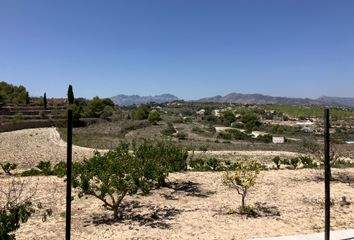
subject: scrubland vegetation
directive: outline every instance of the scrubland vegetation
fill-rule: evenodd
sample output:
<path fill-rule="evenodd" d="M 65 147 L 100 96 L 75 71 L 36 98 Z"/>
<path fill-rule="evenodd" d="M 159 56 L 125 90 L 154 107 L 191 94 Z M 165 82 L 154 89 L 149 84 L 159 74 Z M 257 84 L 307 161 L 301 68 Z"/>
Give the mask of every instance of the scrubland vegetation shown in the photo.
<path fill-rule="evenodd" d="M 88 201 L 92 207 L 84 219 L 97 227 L 104 222 L 122 230 L 133 221 L 138 221 L 140 226 L 132 225 L 138 229 L 131 237 L 138 232 L 141 226 L 169 230 L 171 220 L 177 227 L 179 222 L 188 218 L 206 220 L 221 228 L 220 222 L 236 221 L 238 225 L 256 223 L 251 219 L 264 217 L 275 225 L 278 221 L 291 222 L 289 213 L 293 204 L 289 199 L 296 199 L 298 218 L 305 218 L 308 210 L 314 211 L 316 217 L 321 215 L 324 199 L 319 195 L 315 198 L 302 193 L 307 190 L 317 193 L 322 186 L 323 151 L 322 136 L 323 132 L 322 109 L 318 107 L 276 106 L 272 105 L 254 106 L 176 101 L 172 103 L 123 107 L 115 106 L 111 100 L 97 97 L 90 100 L 77 97 L 71 106 L 64 105 L 61 113 L 65 119 L 66 107 L 74 111 L 74 144 L 93 154 L 81 155 L 74 151 L 73 177 L 74 198 L 73 205 L 84 212 L 82 206 Z M 62 187 L 65 181 L 66 167 L 65 159 L 54 158 L 48 152 L 56 150 L 59 157 L 66 143 L 55 139 L 56 130 L 46 132 L 42 129 L 43 135 L 33 132 L 23 132 L 23 138 L 14 137 L 17 148 L 32 151 L 31 159 L 14 149 L 12 153 L 4 152 L 5 159 L 1 161 L 0 191 L 5 197 L 1 199 L 0 220 L 0 239 L 15 239 L 15 234 L 21 233 L 21 228 L 31 224 L 31 218 L 39 217 L 43 220 L 56 221 L 62 217 L 64 211 L 59 207 L 43 205 L 36 195 L 36 191 L 28 191 L 25 183 L 34 178 L 50 180 Z M 352 211 L 353 194 L 348 194 L 348 187 L 352 190 L 353 148 L 347 141 L 354 139 L 354 109 L 333 109 L 331 123 L 331 165 L 334 170 L 331 180 L 340 190 L 334 194 L 335 209 L 346 218 L 346 223 L 336 219 L 335 226 L 344 228 L 354 222 Z M 44 109 L 54 107 L 46 97 L 29 99 L 25 88 L 2 84 L 0 99 L 4 105 L 41 103 Z M 311 219 L 307 222 L 312 226 L 302 225 L 292 231 L 310 231 L 322 229 L 318 224 L 319 219 Z M 58 124 L 57 129 L 65 141 L 66 129 Z M 13 123 L 26 120 L 29 115 L 17 115 Z M 235 232 L 240 231 L 243 237 L 251 237 L 250 232 L 232 228 Z M 47 142 L 50 149 L 44 150 L 35 143 L 43 145 Z M 284 229 L 291 228 L 296 224 L 284 224 Z M 39 137 L 45 135 L 52 135 L 39 141 Z M 9 180 L 11 184 L 6 186 L 2 180 Z M 156 202 L 155 209 L 147 208 Z M 51 197 L 41 195 L 41 200 Z M 274 143 L 274 136 L 281 142 Z M 289 188 L 297 190 L 288 193 Z M 191 232 L 189 238 L 196 237 Z"/>

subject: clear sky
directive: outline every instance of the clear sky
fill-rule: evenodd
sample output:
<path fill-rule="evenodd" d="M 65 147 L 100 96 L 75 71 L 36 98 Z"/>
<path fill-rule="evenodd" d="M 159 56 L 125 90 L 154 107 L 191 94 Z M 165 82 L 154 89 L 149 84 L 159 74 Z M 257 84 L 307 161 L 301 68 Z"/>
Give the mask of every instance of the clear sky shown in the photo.
<path fill-rule="evenodd" d="M 195 99 L 234 92 L 247 93 L 261 93 L 276 96 L 307 97 L 315 98 L 322 95 L 354 97 L 354 1 L 348 0 L 258 0 L 139 0 L 95 0 L 58 0 L 54 1 L 42 0 L 0 0 L 0 80 L 23 85 L 29 90 L 31 95 L 39 96 L 46 92 L 48 97 L 64 97 L 69 83 L 73 85 L 75 95 L 90 98 L 94 96 L 108 97 L 118 94 L 129 94 L 152 95 L 164 93 L 171 93 L 183 99 Z"/>

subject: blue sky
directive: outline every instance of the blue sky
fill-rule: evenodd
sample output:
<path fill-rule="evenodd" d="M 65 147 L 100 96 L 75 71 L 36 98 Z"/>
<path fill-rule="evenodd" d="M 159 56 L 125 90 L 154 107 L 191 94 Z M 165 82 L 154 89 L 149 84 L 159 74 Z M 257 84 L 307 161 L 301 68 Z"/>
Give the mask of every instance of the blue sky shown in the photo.
<path fill-rule="evenodd" d="M 314 98 L 322 95 L 354 97 L 354 1 L 348 0 L 334 1 L 316 0 L 230 0 L 111 0 L 100 1 L 78 0 L 72 1 L 22 0 L 0 0 L 0 81 L 5 81 L 26 86 L 31 95 L 39 96 L 46 92 L 48 97 L 64 97 L 69 83 L 74 86 L 75 95 L 90 98 L 94 96 L 108 97 L 118 94 L 129 94 L 152 95 L 164 93 L 171 93 L 183 99 L 197 99 L 203 97 L 226 94 L 232 92 L 269 94 L 275 96 L 308 97 Z"/>

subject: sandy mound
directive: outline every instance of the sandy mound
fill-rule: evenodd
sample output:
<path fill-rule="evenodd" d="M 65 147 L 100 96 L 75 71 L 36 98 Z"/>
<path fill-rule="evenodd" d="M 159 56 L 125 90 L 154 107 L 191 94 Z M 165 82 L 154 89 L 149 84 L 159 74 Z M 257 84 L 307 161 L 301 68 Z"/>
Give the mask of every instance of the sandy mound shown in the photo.
<path fill-rule="evenodd" d="M 317 178 L 321 177 L 322 170 L 301 169 L 297 170 L 262 171 L 260 175 L 256 186 L 250 193 L 248 203 L 255 204 L 259 202 L 264 203 L 265 210 L 279 211 L 280 215 L 272 215 L 255 218 L 242 216 L 236 214 L 228 215 L 226 211 L 239 207 L 240 198 L 235 191 L 223 186 L 221 182 L 222 172 L 192 172 L 171 174 L 169 178 L 174 188 L 164 188 L 152 191 L 148 196 L 129 197 L 125 198 L 125 218 L 120 222 L 110 222 L 111 212 L 105 210 L 100 201 L 91 197 L 79 199 L 75 197 L 73 204 L 73 221 L 72 225 L 73 239 L 196 239 L 246 239 L 257 237 L 275 236 L 302 233 L 308 233 L 323 230 L 324 215 L 323 202 L 323 182 Z M 65 219 L 63 214 L 65 210 L 65 184 L 62 179 L 54 177 L 41 177 L 37 179 L 29 178 L 39 183 L 38 187 L 39 191 L 37 197 L 43 200 L 47 195 L 53 205 L 54 215 L 43 223 L 39 217 L 35 217 L 21 226 L 20 230 L 16 233 L 17 239 L 64 239 Z M 336 170 L 334 176 L 340 180 L 332 183 L 332 197 L 335 203 L 332 209 L 332 223 L 333 229 L 354 228 L 354 202 L 353 179 L 354 169 Z M 340 204 L 344 195 L 350 204 Z M 5 179 L 0 179 L 0 184 L 4 184 Z"/>
<path fill-rule="evenodd" d="M 1 162 L 14 162 L 20 164 L 20 167 L 31 167 L 40 161 L 49 161 L 56 162 L 66 160 L 66 143 L 61 139 L 59 134 L 55 128 L 40 128 L 36 129 L 28 129 L 10 132 L 0 133 L 0 148 Z M 73 160 L 79 160 L 83 158 L 92 156 L 94 149 L 75 146 L 73 148 Z"/>

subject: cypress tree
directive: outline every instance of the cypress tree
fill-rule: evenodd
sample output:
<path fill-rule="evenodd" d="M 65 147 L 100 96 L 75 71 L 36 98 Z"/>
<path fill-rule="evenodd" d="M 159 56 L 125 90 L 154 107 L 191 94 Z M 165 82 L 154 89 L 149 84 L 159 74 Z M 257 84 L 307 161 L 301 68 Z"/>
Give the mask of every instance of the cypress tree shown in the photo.
<path fill-rule="evenodd" d="M 44 93 L 43 102 L 44 100 L 44 108 L 46 111 L 47 107 L 47 102 L 46 93 Z"/>
<path fill-rule="evenodd" d="M 74 102 L 74 97 L 73 90 L 71 85 L 69 85 L 68 92 L 68 98 L 69 104 L 73 104 Z"/>

